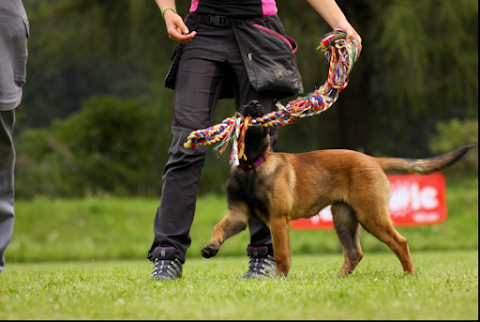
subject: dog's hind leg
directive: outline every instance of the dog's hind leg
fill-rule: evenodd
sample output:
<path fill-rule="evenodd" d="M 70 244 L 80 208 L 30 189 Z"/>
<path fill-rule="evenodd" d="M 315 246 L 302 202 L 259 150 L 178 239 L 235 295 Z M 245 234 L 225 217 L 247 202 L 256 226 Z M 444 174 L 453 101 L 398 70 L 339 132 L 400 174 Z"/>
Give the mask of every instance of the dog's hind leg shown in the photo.
<path fill-rule="evenodd" d="M 249 217 L 246 212 L 248 208 L 244 212 L 236 210 L 229 210 L 222 220 L 217 224 L 214 228 L 213 234 L 209 245 L 202 247 L 201 253 L 203 257 L 208 258 L 215 256 L 218 252 L 221 246 L 226 239 L 246 229 Z"/>
<path fill-rule="evenodd" d="M 349 205 L 339 202 L 341 203 L 336 203 L 331 206 L 331 210 L 333 215 L 333 221 L 336 232 L 343 247 L 344 259 L 344 264 L 336 276 L 345 276 L 351 274 L 363 257 L 363 253 L 361 247 L 359 238 L 360 230 L 360 226 L 353 210 Z"/>
<path fill-rule="evenodd" d="M 269 226 L 272 238 L 273 244 L 274 253 L 274 257 L 276 264 L 276 276 L 284 275 L 286 278 L 288 275 L 291 264 L 290 254 L 289 233 L 289 227 L 287 217 L 281 216 L 275 217 L 273 216 L 269 218 Z"/>
<path fill-rule="evenodd" d="M 399 259 L 405 272 L 414 275 L 415 272 L 406 238 L 399 234 L 394 227 L 393 223 L 392 223 L 388 209 L 388 202 L 387 204 L 375 207 L 374 203 L 371 203 L 372 206 L 365 210 L 361 209 L 355 209 L 357 216 L 357 218 L 363 227 L 381 241 L 385 243 L 396 255 Z"/>

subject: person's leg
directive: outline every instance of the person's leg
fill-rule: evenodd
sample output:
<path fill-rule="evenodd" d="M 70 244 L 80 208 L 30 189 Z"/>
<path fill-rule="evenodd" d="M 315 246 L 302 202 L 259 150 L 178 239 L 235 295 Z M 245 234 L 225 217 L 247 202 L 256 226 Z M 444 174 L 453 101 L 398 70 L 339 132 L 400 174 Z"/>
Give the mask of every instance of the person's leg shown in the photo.
<path fill-rule="evenodd" d="M 194 149 L 184 148 L 183 143 L 187 141 L 188 136 L 192 131 L 208 127 L 213 110 L 216 103 L 216 92 L 211 92 L 211 88 L 216 88 L 221 80 L 222 70 L 218 68 L 216 63 L 205 61 L 201 59 L 189 59 L 181 62 L 178 75 L 172 124 L 172 143 L 169 150 L 169 159 L 164 169 L 161 201 L 156 214 L 154 229 L 155 239 L 152 249 L 156 247 L 174 247 L 177 251 L 176 257 L 185 262 L 186 251 L 191 242 L 189 234 L 190 228 L 193 221 L 196 203 L 197 188 L 207 149 L 206 147 L 198 147 Z M 179 82 L 193 86 L 178 86 Z"/>
<path fill-rule="evenodd" d="M 273 93 L 269 92 L 257 92 L 250 83 L 248 77 L 238 46 L 236 39 L 234 37 L 230 42 L 229 60 L 228 61 L 234 72 L 234 81 L 236 96 L 236 104 L 237 110 L 243 105 L 247 104 L 252 100 L 258 100 L 264 108 L 266 113 L 276 110 L 276 99 Z M 272 239 L 271 238 L 270 231 L 267 225 L 257 217 L 254 214 L 250 219 L 248 224 L 250 233 L 250 241 L 249 246 L 254 247 L 262 247 L 267 246 L 269 255 L 273 255 Z M 270 128 L 271 142 L 271 146 L 273 147 L 277 139 L 278 127 Z"/>
<path fill-rule="evenodd" d="M 169 150 L 169 159 L 164 169 L 161 201 L 156 214 L 154 225 L 155 238 L 150 251 L 153 256 L 162 251 L 167 253 L 174 249 L 174 257 L 182 263 L 185 262 L 186 252 L 191 243 L 189 232 L 193 221 L 196 204 L 197 188 L 205 158 L 207 147 L 201 146 L 191 149 L 186 149 L 183 145 L 192 131 L 205 128 L 211 125 L 211 119 L 220 93 L 222 80 L 225 74 L 225 55 L 221 53 L 226 49 L 222 36 L 224 31 L 201 25 L 197 30 L 198 34 L 184 49 L 179 64 L 175 88 L 175 94 L 172 127 L 173 140 Z"/>
<path fill-rule="evenodd" d="M 0 1 L 0 274 L 3 270 L 5 262 L 4 253 L 11 240 L 14 222 L 14 176 L 15 152 L 12 137 L 12 132 L 15 121 L 15 108 L 20 104 L 22 97 L 22 87 L 26 80 L 26 66 L 28 55 L 27 41 L 28 35 L 28 18 L 21 1 Z"/>
<path fill-rule="evenodd" d="M 15 110 L 11 110 L 9 111 L 0 111 L 0 195 L 0 273 L 3 271 L 5 262 L 4 253 L 11 239 L 14 225 L 14 175 L 15 153 L 12 137 L 12 132 L 15 119 Z"/>

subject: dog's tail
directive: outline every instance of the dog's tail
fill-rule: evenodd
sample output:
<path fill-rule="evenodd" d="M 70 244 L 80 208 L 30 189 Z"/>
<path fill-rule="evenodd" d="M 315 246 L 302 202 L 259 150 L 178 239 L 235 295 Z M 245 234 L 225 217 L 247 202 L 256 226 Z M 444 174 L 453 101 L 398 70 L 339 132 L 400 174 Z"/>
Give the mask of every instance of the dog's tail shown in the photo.
<path fill-rule="evenodd" d="M 455 150 L 440 156 L 426 159 L 416 159 L 394 158 L 377 158 L 377 161 L 384 171 L 404 171 L 421 175 L 425 175 L 441 171 L 456 163 L 459 160 L 471 149 L 475 147 L 475 145 L 468 145 Z"/>

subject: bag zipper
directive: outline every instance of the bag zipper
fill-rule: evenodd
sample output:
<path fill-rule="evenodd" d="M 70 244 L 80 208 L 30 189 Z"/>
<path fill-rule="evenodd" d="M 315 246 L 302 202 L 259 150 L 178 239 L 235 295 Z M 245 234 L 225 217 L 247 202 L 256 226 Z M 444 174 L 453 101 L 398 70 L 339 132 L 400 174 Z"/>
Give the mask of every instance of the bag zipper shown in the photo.
<path fill-rule="evenodd" d="M 293 38 L 292 38 L 287 35 L 288 36 L 284 36 L 279 33 L 264 26 L 257 24 L 253 24 L 253 27 L 259 28 L 259 29 L 264 31 L 278 38 L 288 44 L 288 45 L 292 50 L 292 54 L 295 54 L 297 50 L 297 46 L 296 43 Z M 295 47 L 292 46 L 295 45 Z"/>

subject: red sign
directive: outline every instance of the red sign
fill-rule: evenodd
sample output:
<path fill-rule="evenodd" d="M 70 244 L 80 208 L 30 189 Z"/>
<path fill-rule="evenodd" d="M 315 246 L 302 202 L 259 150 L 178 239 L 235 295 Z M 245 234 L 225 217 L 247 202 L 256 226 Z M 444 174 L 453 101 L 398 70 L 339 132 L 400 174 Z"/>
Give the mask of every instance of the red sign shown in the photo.
<path fill-rule="evenodd" d="M 436 173 L 431 175 L 421 176 L 412 174 L 404 175 L 388 175 L 391 187 L 391 196 L 389 204 L 389 209 L 392 220 L 396 226 L 410 226 L 435 224 L 443 221 L 447 218 L 446 199 L 446 185 L 444 177 L 442 173 Z M 294 229 L 333 229 L 332 213 L 329 206 L 320 211 L 318 215 L 305 219 L 291 220 L 291 226 Z"/>

